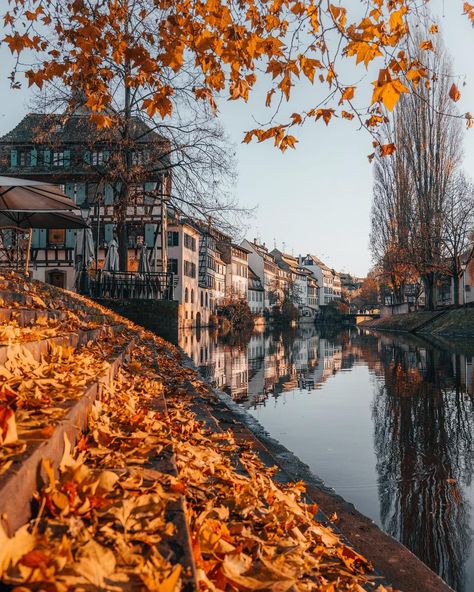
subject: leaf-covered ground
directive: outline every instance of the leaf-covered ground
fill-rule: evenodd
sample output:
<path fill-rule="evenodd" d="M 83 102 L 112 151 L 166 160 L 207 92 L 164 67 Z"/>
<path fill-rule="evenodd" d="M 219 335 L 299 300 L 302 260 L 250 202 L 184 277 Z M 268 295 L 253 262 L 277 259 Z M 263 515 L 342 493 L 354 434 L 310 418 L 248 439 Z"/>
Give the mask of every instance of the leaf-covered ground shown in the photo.
<path fill-rule="evenodd" d="M 36 495 L 34 518 L 10 538 L 0 529 L 0 580 L 16 592 L 31 590 L 49 592 L 111 590 L 136 590 L 163 592 L 193 589 L 195 581 L 201 590 L 221 591 L 270 590 L 275 592 L 317 590 L 328 592 L 382 589 L 370 575 L 372 569 L 368 561 L 346 545 L 332 529 L 313 519 L 318 508 L 305 502 L 303 484 L 280 485 L 271 478 L 275 469 L 264 466 L 254 453 L 238 446 L 230 432 L 209 429 L 193 412 L 194 390 L 203 400 L 214 397 L 193 371 L 182 366 L 181 355 L 172 345 L 110 313 L 108 324 L 125 323 L 128 327 L 119 334 L 110 334 L 108 343 L 101 341 L 73 351 L 66 348 L 34 361 L 17 344 L 0 374 L 0 465 L 5 472 L 13 459 L 17 459 L 29 431 L 46 439 L 63 412 L 66 400 L 77 398 L 87 384 L 103 371 L 114 345 L 122 345 L 135 338 L 132 355 L 93 407 L 88 430 L 72 450 L 67 438 L 59 472 L 44 458 L 42 470 L 44 484 Z M 61 299 L 82 305 L 81 323 L 87 323 L 87 316 L 107 313 L 92 303 L 31 283 L 26 288 L 41 300 L 45 309 L 69 310 Z"/>

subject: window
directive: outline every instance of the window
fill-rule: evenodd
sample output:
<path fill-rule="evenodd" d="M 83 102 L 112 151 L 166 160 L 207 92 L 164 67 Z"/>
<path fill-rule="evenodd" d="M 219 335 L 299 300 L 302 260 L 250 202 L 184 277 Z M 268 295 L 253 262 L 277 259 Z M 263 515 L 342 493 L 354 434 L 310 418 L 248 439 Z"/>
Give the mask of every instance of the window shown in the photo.
<path fill-rule="evenodd" d="M 131 153 L 131 157 L 132 165 L 137 166 L 135 165 L 143 164 L 148 161 L 148 155 L 147 151 L 144 151 L 140 150 L 138 151 L 134 151 Z"/>
<path fill-rule="evenodd" d="M 206 292 L 205 300 L 206 302 L 206 307 L 208 307 L 208 293 Z"/>
<path fill-rule="evenodd" d="M 193 250 L 191 251 L 196 251 L 196 239 L 190 235 L 186 233 L 184 233 L 184 246 L 188 249 Z"/>
<path fill-rule="evenodd" d="M 28 151 L 23 150 L 19 152 L 19 156 L 18 161 L 20 166 L 30 166 L 31 162 L 31 153 L 28 149 Z"/>
<path fill-rule="evenodd" d="M 200 303 L 202 308 L 204 305 L 204 299 L 203 295 L 204 297 L 202 290 L 200 296 Z"/>
<path fill-rule="evenodd" d="M 185 293 L 185 303 L 188 303 L 189 299 L 189 292 L 187 287 L 186 286 Z"/>
<path fill-rule="evenodd" d="M 196 277 L 196 267 L 195 263 L 184 260 L 184 274 L 189 277 L 194 278 Z"/>
<path fill-rule="evenodd" d="M 53 153 L 53 157 L 52 162 L 53 166 L 64 166 L 64 151 L 60 150 L 62 151 L 54 151 Z"/>
<path fill-rule="evenodd" d="M 51 229 L 53 230 L 48 230 L 48 244 L 51 245 L 57 246 L 58 245 L 64 245 L 65 241 L 65 230 L 63 229 Z"/>
<path fill-rule="evenodd" d="M 91 164 L 96 166 L 98 165 L 102 165 L 104 162 L 104 154 L 102 150 L 96 150 L 98 151 L 93 151 L 91 154 Z"/>
<path fill-rule="evenodd" d="M 191 300 L 190 298 L 191 304 L 194 304 L 194 289 L 191 289 Z"/>
<path fill-rule="evenodd" d="M 179 246 L 179 232 L 175 231 L 168 231 L 167 244 L 170 247 L 175 246 Z"/>
<path fill-rule="evenodd" d="M 174 274 L 177 275 L 178 273 L 178 260 L 176 259 L 170 258 L 172 259 L 168 259 L 168 264 L 167 269 L 168 273 Z"/>

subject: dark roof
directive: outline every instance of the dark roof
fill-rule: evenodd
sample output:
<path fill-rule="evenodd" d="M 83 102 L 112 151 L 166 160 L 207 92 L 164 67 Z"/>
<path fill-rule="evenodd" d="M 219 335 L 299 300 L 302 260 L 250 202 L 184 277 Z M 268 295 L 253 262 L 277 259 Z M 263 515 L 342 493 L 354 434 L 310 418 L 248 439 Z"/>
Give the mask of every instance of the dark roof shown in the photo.
<path fill-rule="evenodd" d="M 0 138 L 0 144 L 17 144 L 48 143 L 41 139 L 41 134 L 47 134 L 54 137 L 55 141 L 63 143 L 90 143 L 92 138 L 97 137 L 93 142 L 102 142 L 107 143 L 121 140 L 119 130 L 103 129 L 97 130 L 91 122 L 87 113 L 79 111 L 71 115 L 29 113 L 9 132 Z M 132 117 L 132 134 L 136 142 L 145 144 L 160 141 L 164 143 L 167 141 L 164 137 L 151 130 L 148 125 L 137 117 Z"/>

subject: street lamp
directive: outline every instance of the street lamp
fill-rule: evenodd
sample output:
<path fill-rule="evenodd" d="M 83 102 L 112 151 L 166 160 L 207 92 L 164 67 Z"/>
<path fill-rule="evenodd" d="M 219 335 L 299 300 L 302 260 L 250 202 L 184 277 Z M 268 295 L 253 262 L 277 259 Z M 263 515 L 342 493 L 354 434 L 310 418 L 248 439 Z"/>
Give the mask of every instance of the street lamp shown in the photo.
<path fill-rule="evenodd" d="M 87 231 L 89 230 L 88 226 L 83 229 L 82 259 L 82 263 L 80 276 L 79 289 L 80 294 L 85 295 L 89 295 L 90 292 L 89 287 L 89 278 L 87 269 L 86 264 L 86 247 Z M 90 214 L 91 208 L 89 203 L 86 196 L 86 198 L 80 205 L 80 213 L 83 220 L 87 223 Z"/>

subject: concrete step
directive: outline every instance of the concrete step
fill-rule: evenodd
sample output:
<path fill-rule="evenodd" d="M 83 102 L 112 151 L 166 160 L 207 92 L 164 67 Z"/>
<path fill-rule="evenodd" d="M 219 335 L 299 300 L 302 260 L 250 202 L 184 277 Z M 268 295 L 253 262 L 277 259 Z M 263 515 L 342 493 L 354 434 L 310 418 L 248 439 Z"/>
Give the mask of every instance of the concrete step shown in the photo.
<path fill-rule="evenodd" d="M 63 311 L 53 310 L 43 310 L 23 308 L 0 308 L 0 324 L 8 324 L 14 322 L 19 326 L 22 327 L 33 325 L 38 322 L 51 321 L 65 321 L 68 317 L 67 313 Z"/>
<path fill-rule="evenodd" d="M 0 364 L 5 364 L 10 354 L 22 348 L 31 354 L 35 360 L 39 360 L 50 353 L 53 347 L 71 347 L 76 349 L 90 342 L 96 342 L 106 337 L 111 334 L 117 334 L 121 332 L 125 329 L 125 325 L 112 325 L 108 326 L 102 326 L 96 329 L 65 333 L 64 334 L 36 341 L 26 341 L 5 345 L 0 345 Z"/>
<path fill-rule="evenodd" d="M 116 375 L 120 367 L 130 357 L 135 341 L 131 341 L 119 352 L 114 355 L 107 370 L 95 380 L 85 387 L 81 397 L 72 401 L 62 420 L 57 423 L 51 436 L 41 441 L 35 440 L 27 443 L 27 449 L 20 459 L 16 460 L 4 474 L 0 476 L 0 520 L 5 530 L 10 536 L 21 526 L 30 520 L 32 516 L 32 503 L 35 492 L 41 487 L 41 481 L 44 477 L 41 472 L 42 459 L 49 459 L 54 469 L 58 468 L 65 449 L 65 435 L 73 447 L 87 426 L 89 415 L 94 401 L 101 396 L 103 389 Z"/>

